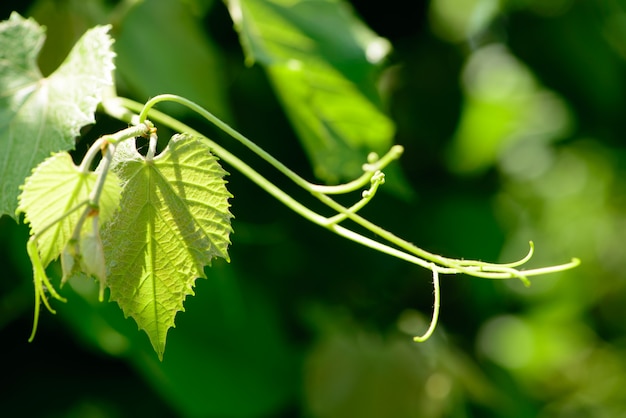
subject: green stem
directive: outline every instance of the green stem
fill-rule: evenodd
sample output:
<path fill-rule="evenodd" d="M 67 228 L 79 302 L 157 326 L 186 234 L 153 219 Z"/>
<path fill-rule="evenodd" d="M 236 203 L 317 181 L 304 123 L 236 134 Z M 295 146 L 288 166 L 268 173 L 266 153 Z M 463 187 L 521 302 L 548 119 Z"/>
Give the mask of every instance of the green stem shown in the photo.
<path fill-rule="evenodd" d="M 144 136 L 150 132 L 151 126 L 147 124 L 142 123 L 117 132 L 113 134 L 103 136 L 97 139 L 90 147 L 83 158 L 79 170 L 83 173 L 89 172 L 92 163 L 96 155 L 101 152 L 104 152 L 104 148 L 111 144 L 116 144 L 123 140 L 139 136 Z"/>
<path fill-rule="evenodd" d="M 378 251 L 429 269 L 431 263 L 369 238 L 331 222 L 325 217 L 313 211 L 294 199 L 257 172 L 247 164 L 225 149 L 185 124 L 157 110 L 151 109 L 150 114 L 151 119 L 179 132 L 186 132 L 203 139 L 216 155 L 239 171 L 271 195 L 304 218 L 314 223 L 332 231 L 343 237 Z M 140 111 L 144 106 L 126 98 L 117 98 L 119 104 L 132 110 Z M 116 105 L 114 103 L 107 103 L 105 108 Z"/>
<path fill-rule="evenodd" d="M 140 112 L 138 120 L 131 114 L 113 108 L 112 114 L 122 115 L 127 122 L 135 121 L 144 122 L 148 116 L 179 132 L 189 132 L 204 139 L 211 148 L 218 156 L 241 172 L 280 201 L 305 218 L 346 238 L 382 252 L 429 269 L 437 264 L 439 273 L 450 274 L 464 273 L 473 276 L 492 279 L 518 278 L 528 283 L 526 277 L 565 270 L 577 266 L 580 262 L 577 258 L 561 265 L 519 272 L 513 268 L 528 260 L 531 253 L 519 261 L 506 264 L 498 264 L 452 259 L 433 254 L 418 247 L 356 214 L 369 200 L 367 196 L 348 209 L 326 195 L 352 191 L 370 181 L 377 170 L 387 165 L 401 154 L 401 147 L 395 147 L 380 159 L 372 158 L 364 167 L 366 173 L 355 181 L 340 186 L 323 186 L 313 184 L 305 180 L 251 141 L 209 112 L 193 102 L 175 95 L 161 95 L 153 98 L 144 105 L 125 98 L 117 98 L 104 104 L 105 109 L 121 106 L 130 110 Z M 339 214 L 329 218 L 325 217 L 311 210 L 284 192 L 241 160 L 217 144 L 181 122 L 152 108 L 161 101 L 172 101 L 185 106 L 196 112 L 246 146 L 289 178 Z M 346 219 L 349 219 L 401 249 L 393 248 L 336 224 Z"/>
<path fill-rule="evenodd" d="M 164 94 L 153 98 L 140 107 L 139 123 L 143 123 L 154 106 L 160 102 L 167 101 L 178 103 L 194 111 L 251 150 L 299 186 L 311 192 L 316 191 L 327 194 L 342 194 L 357 190 L 365 186 L 370 181 L 371 173 L 381 170 L 392 161 L 398 159 L 403 151 L 403 147 L 396 145 L 383 157 L 365 165 L 366 171 L 362 176 L 355 180 L 345 184 L 334 186 L 319 185 L 311 183 L 300 176 L 246 137 L 234 129 L 207 110 L 192 101 L 176 95 Z M 130 107 L 131 101 L 123 99 L 124 105 L 134 110 L 139 111 L 134 101 Z"/>
<path fill-rule="evenodd" d="M 150 134 L 149 141 L 149 145 L 148 150 L 146 156 L 146 161 L 148 162 L 152 162 L 155 156 L 156 152 L 157 144 L 158 140 L 157 136 L 155 132 L 154 132 Z"/>
<path fill-rule="evenodd" d="M 487 263 L 473 260 L 460 260 L 443 257 L 424 250 L 382 228 L 357 214 L 374 196 L 379 186 L 384 183 L 384 176 L 380 170 L 393 161 L 399 158 L 403 150 L 401 146 L 395 146 L 380 159 L 375 154 L 369 155 L 367 164 L 363 166 L 364 174 L 357 179 L 348 183 L 336 186 L 328 186 L 313 184 L 298 175 L 247 138 L 195 103 L 176 95 L 160 95 L 150 100 L 144 105 L 125 98 L 110 99 L 101 105 L 111 115 L 127 122 L 147 125 L 148 116 L 158 122 L 176 131 L 189 133 L 202 139 L 216 155 L 239 171 L 278 200 L 306 219 L 339 235 L 362 245 L 431 270 L 433 274 L 434 300 L 433 313 L 430 325 L 424 335 L 413 337 L 416 342 L 426 341 L 433 333 L 438 320 L 440 305 L 440 291 L 439 274 L 455 274 L 462 273 L 473 276 L 491 279 L 501 279 L 518 278 L 528 285 L 529 281 L 527 277 L 566 270 L 575 267 L 581 262 L 577 259 L 573 259 L 568 263 L 560 265 L 522 271 L 515 269 L 530 260 L 535 248 L 531 241 L 529 253 L 518 261 L 502 264 Z M 196 112 L 247 147 L 276 169 L 337 213 L 331 217 L 325 217 L 310 209 L 294 199 L 230 152 L 178 120 L 152 108 L 161 101 L 172 101 L 183 105 Z M 347 209 L 328 195 L 349 193 L 366 186 L 369 181 L 371 187 L 363 193 L 361 199 Z M 394 246 L 388 245 L 365 236 L 338 224 L 348 219 Z M 152 135 L 147 159 L 153 159 L 156 143 L 153 139 L 157 136 Z M 138 117 L 125 109 L 140 112 Z"/>
<path fill-rule="evenodd" d="M 88 173 L 91 165 L 95 157 L 99 152 L 103 152 L 103 158 L 94 188 L 91 192 L 89 198 L 88 205 L 84 210 L 76 224 L 71 238 L 69 243 L 78 248 L 80 240 L 80 235 L 84 222 L 94 210 L 98 211 L 100 198 L 113 156 L 115 152 L 117 144 L 121 141 L 139 136 L 145 136 L 153 130 L 152 124 L 146 123 L 142 123 L 136 125 L 109 135 L 102 136 L 91 145 L 84 157 L 79 168 L 82 173 Z"/>
<path fill-rule="evenodd" d="M 232 166 L 258 185 L 271 195 L 304 218 L 319 225 L 326 223 L 326 218 L 309 209 L 294 199 L 272 183 L 267 180 L 247 164 L 221 146 L 185 124 L 157 110 L 152 109 L 150 112 L 151 119 L 160 123 L 178 132 L 186 132 L 203 140 L 217 156 Z M 128 99 L 122 98 L 117 98 L 108 100 L 104 107 L 107 111 L 111 107 L 117 106 L 109 100 L 115 100 L 119 103 L 117 104 L 138 112 L 143 109 L 143 105 Z M 130 123 L 131 119 L 121 119 Z M 126 113 L 125 117 L 130 116 Z"/>
<path fill-rule="evenodd" d="M 101 163 L 100 171 L 97 177 L 95 186 L 90 195 L 90 205 L 95 208 L 99 206 L 100 197 L 102 192 L 114 153 L 115 153 L 116 145 L 115 143 L 109 143 L 104 154 L 103 159 Z"/>

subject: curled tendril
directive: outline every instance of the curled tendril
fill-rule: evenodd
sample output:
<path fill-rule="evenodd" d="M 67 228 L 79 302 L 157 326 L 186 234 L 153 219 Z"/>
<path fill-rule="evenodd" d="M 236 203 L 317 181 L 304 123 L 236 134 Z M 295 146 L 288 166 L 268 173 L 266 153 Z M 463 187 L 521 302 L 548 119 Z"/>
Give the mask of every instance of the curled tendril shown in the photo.
<path fill-rule="evenodd" d="M 429 267 L 433 274 L 433 281 L 434 299 L 433 312 L 430 325 L 426 332 L 421 336 L 416 336 L 412 339 L 416 342 L 423 342 L 429 339 L 437 325 L 441 300 L 439 280 L 439 272 L 452 273 L 462 273 L 478 277 L 502 279 L 517 278 L 521 280 L 527 287 L 531 284 L 527 276 L 533 276 L 562 271 L 576 267 L 580 264 L 580 259 L 574 258 L 568 263 L 560 265 L 529 270 L 517 270 L 516 267 L 523 265 L 529 261 L 534 253 L 534 245 L 531 240 L 529 251 L 526 256 L 519 260 L 511 263 L 503 263 L 501 264 L 489 263 L 473 260 L 458 260 L 448 259 L 449 261 L 458 261 L 457 272 L 450 268 L 443 268 L 433 263 Z M 481 273 L 492 273 L 493 275 L 487 276 L 481 275 Z"/>

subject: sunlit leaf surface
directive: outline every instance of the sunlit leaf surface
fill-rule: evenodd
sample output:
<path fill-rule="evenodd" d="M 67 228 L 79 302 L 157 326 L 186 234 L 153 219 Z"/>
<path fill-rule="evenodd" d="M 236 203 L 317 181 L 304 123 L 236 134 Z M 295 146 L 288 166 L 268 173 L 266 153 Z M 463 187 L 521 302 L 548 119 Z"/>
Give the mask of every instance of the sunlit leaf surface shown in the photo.
<path fill-rule="evenodd" d="M 346 3 L 332 0 L 297 1 L 229 0 L 229 9 L 238 31 L 249 63 L 258 62 L 266 68 L 287 114 L 300 137 L 313 164 L 318 177 L 331 182 L 344 178 L 351 178 L 361 173 L 361 165 L 369 151 L 384 152 L 390 147 L 395 128 L 393 123 L 380 109 L 378 96 L 374 88 L 377 66 L 390 50 L 389 43 L 375 34 L 356 17 Z"/>
<path fill-rule="evenodd" d="M 150 162 L 137 152 L 133 141 L 123 142 L 117 150 L 112 167 L 124 184 L 119 213 L 107 224 L 102 232 L 111 299 L 117 301 L 126 315 L 134 318 L 140 328 L 146 331 L 159 357 L 163 355 L 167 331 L 173 326 L 176 313 L 182 310 L 185 297 L 192 294 L 195 278 L 206 277 L 203 270 L 215 256 L 228 259 L 227 249 L 231 230 L 228 199 L 230 195 L 225 186 L 224 171 L 206 145 L 198 139 L 180 135 L 173 137 L 164 152 Z"/>
<path fill-rule="evenodd" d="M 94 121 L 94 113 L 104 87 L 112 85 L 113 54 L 110 48 L 113 40 L 107 34 L 109 27 L 97 27 L 90 30 L 78 41 L 63 64 L 47 78 L 43 78 L 36 64 L 36 60 L 45 38 L 44 29 L 32 20 L 26 20 L 14 12 L 10 19 L 0 23 L 0 150 L 0 214 L 14 216 L 19 188 L 34 167 L 53 152 L 72 149 L 80 128 Z"/>
<path fill-rule="evenodd" d="M 74 165 L 71 156 L 64 151 L 53 155 L 42 162 L 27 179 L 20 194 L 18 211 L 25 213 L 25 219 L 30 225 L 32 234 L 36 236 L 43 266 L 46 266 L 61 254 L 72 235 L 96 182 L 97 174 L 93 172 L 83 173 Z M 99 223 L 104 222 L 108 220 L 118 205 L 120 193 L 119 181 L 114 173 L 108 173 L 99 204 Z"/>

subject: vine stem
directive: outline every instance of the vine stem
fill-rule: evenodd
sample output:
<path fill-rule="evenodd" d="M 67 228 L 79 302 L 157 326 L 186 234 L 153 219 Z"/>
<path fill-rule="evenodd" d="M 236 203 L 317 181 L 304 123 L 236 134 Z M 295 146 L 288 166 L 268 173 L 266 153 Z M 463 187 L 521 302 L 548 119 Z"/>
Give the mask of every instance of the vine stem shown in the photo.
<path fill-rule="evenodd" d="M 382 159 L 372 158 L 364 165 L 365 173 L 355 181 L 336 186 L 324 186 L 311 183 L 304 179 L 243 135 L 194 102 L 176 95 L 166 94 L 154 97 L 143 105 L 126 98 L 115 98 L 105 104 L 105 109 L 112 107 L 123 107 L 140 113 L 138 118 L 130 112 L 124 114 L 119 110 L 112 109 L 111 114 L 123 115 L 128 123 L 134 120 L 140 123 L 146 120 L 149 114 L 152 119 L 180 132 L 189 132 L 204 139 L 218 156 L 233 166 L 294 211 L 307 219 L 336 233 L 366 246 L 424 267 L 431 270 L 434 265 L 438 266 L 439 273 L 448 274 L 464 273 L 473 276 L 492 279 L 518 278 L 528 284 L 527 277 L 565 270 L 576 266 L 581 262 L 575 258 L 568 263 L 555 266 L 519 271 L 514 268 L 527 261 L 532 254 L 534 247 L 531 242 L 529 253 L 522 259 L 513 263 L 497 264 L 471 260 L 452 259 L 431 253 L 420 248 L 358 215 L 356 211 L 364 206 L 376 190 L 376 185 L 361 201 L 347 209 L 327 195 L 352 191 L 364 186 L 383 168 L 402 154 L 402 146 L 395 145 Z M 157 104 L 164 101 L 170 101 L 178 103 L 194 111 L 243 144 L 286 176 L 340 214 L 330 218 L 322 216 L 296 201 L 241 160 L 217 144 L 183 123 L 152 108 Z M 349 219 L 405 251 L 393 248 L 338 225 L 343 219 Z"/>
<path fill-rule="evenodd" d="M 343 185 L 331 186 L 313 184 L 303 178 L 252 141 L 228 125 L 210 112 L 194 102 L 179 96 L 170 94 L 162 94 L 151 99 L 143 105 L 124 99 L 123 103 L 133 110 L 139 111 L 137 104 L 141 107 L 138 122 L 143 123 L 154 106 L 160 102 L 171 101 L 182 105 L 197 113 L 251 150 L 295 183 L 306 190 L 328 194 L 345 194 L 359 189 L 367 185 L 373 172 L 380 170 L 394 160 L 398 159 L 403 152 L 403 147 L 398 145 L 393 146 L 385 156 L 379 159 L 375 157 L 372 162 L 366 165 L 367 171 L 357 179 Z"/>
<path fill-rule="evenodd" d="M 99 204 L 100 198 L 117 144 L 121 141 L 139 136 L 145 136 L 153 130 L 152 124 L 141 123 L 120 131 L 114 134 L 106 135 L 99 138 L 91 145 L 84 157 L 79 168 L 82 173 L 88 173 L 95 157 L 99 153 L 103 153 L 103 158 L 99 170 L 95 185 L 90 194 L 87 206 L 84 210 L 75 227 L 70 242 L 78 248 L 81 230 L 86 219 L 93 214 L 97 214 L 99 210 Z"/>
<path fill-rule="evenodd" d="M 370 248 L 425 268 L 433 272 L 434 301 L 433 314 L 430 326 L 423 336 L 413 338 L 419 342 L 427 340 L 434 330 L 438 319 L 440 302 L 439 274 L 455 274 L 462 273 L 477 277 L 492 279 L 503 279 L 518 278 L 528 285 L 528 277 L 538 275 L 563 271 L 577 266 L 581 261 L 576 258 L 561 265 L 518 271 L 517 267 L 525 263 L 532 257 L 534 246 L 531 241 L 529 252 L 520 260 L 510 263 L 498 264 L 472 260 L 452 259 L 431 253 L 420 248 L 362 217 L 356 213 L 371 200 L 378 188 L 384 181 L 384 174 L 380 171 L 393 161 L 399 158 L 403 151 L 402 147 L 397 145 L 381 158 L 374 154 L 363 167 L 364 173 L 358 178 L 348 183 L 332 186 L 313 184 L 304 179 L 243 135 L 197 104 L 179 96 L 166 94 L 154 97 L 143 105 L 129 99 L 119 97 L 106 100 L 102 105 L 105 111 L 111 115 L 129 123 L 148 124 L 148 117 L 176 131 L 189 133 L 202 139 L 216 155 L 239 171 L 278 200 L 306 219 L 323 227 L 343 237 Z M 178 103 L 194 111 L 243 144 L 276 169 L 337 213 L 331 217 L 325 217 L 303 205 L 227 150 L 185 124 L 153 108 L 157 104 L 164 101 L 170 101 Z M 366 186 L 369 182 L 371 187 L 363 192 L 361 200 L 347 208 L 335 201 L 328 195 L 349 193 Z M 352 221 L 391 244 L 392 246 L 367 237 L 339 224 L 348 219 Z M 131 111 L 139 112 L 138 116 Z"/>
<path fill-rule="evenodd" d="M 262 188 L 271 195 L 304 218 L 341 236 L 365 246 L 428 269 L 432 264 L 425 260 L 376 241 L 330 221 L 327 217 L 323 216 L 303 205 L 257 172 L 247 164 L 222 147 L 187 125 L 155 109 L 151 109 L 149 113 L 152 120 L 156 121 L 178 132 L 186 132 L 203 139 L 215 154 L 239 171 Z M 139 111 L 144 108 L 142 104 L 123 98 L 111 99 L 104 103 L 105 108 L 116 105 L 111 100 L 120 100 L 118 104 L 133 110 Z M 285 167 L 281 171 L 285 170 L 298 179 L 297 184 L 306 185 L 311 184 L 270 156 L 270 160 L 274 160 L 278 166 Z M 260 156 L 269 155 L 242 135 L 238 133 L 238 136 L 246 139 L 246 143 L 252 144 L 250 148 L 259 150 Z M 348 208 L 343 216 L 347 216 Z M 220 125 L 227 125 L 220 121 Z M 115 114 L 121 114 L 118 110 Z M 125 117 L 130 117 L 129 113 Z"/>

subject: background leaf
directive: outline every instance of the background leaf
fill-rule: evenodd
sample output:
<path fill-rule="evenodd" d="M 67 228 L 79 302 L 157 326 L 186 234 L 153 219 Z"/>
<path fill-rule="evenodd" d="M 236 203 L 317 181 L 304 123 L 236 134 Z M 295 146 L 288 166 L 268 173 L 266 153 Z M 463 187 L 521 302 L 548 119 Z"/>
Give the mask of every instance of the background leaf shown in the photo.
<path fill-rule="evenodd" d="M 108 27 L 97 27 L 88 31 L 76 44 L 63 64 L 47 78 L 43 78 L 36 65 L 36 59 L 45 38 L 44 30 L 32 20 L 26 20 L 14 12 L 8 21 L 0 23 L 0 147 L 3 151 L 0 157 L 0 216 L 5 213 L 13 217 L 17 204 L 18 188 L 36 165 L 53 152 L 71 149 L 81 127 L 95 121 L 94 113 L 104 88 L 112 85 L 113 55 L 110 48 L 112 41 L 108 34 Z"/>
<path fill-rule="evenodd" d="M 175 314 L 183 309 L 183 303 L 187 295 L 193 294 L 193 285 L 196 278 L 205 276 L 203 269 L 215 257 L 228 258 L 227 250 L 231 229 L 228 199 L 230 195 L 225 186 L 225 173 L 204 143 L 195 138 L 179 135 L 172 138 L 167 148 L 152 161 L 147 161 L 137 151 L 133 141 L 124 141 L 118 148 L 112 164 L 112 170 L 117 173 L 124 185 L 119 213 L 102 231 L 111 299 L 117 301 L 126 315 L 134 318 L 140 328 L 146 331 L 156 352 L 162 358 L 168 329 L 174 326 Z"/>
<path fill-rule="evenodd" d="M 353 13 L 345 2 L 333 0 L 295 1 L 229 0 L 228 6 L 245 51 L 248 63 L 258 62 L 265 67 L 287 114 L 299 136 L 314 167 L 316 176 L 329 182 L 353 178 L 361 173 L 361 167 L 367 154 L 373 150 L 383 154 L 391 146 L 395 124 L 382 112 L 380 99 L 373 83 L 378 66 L 389 50 L 390 44 L 367 28 Z"/>
<path fill-rule="evenodd" d="M 119 34 L 116 38 L 115 49 L 118 53 L 116 73 L 119 79 L 121 88 L 129 90 L 143 101 L 158 94 L 167 93 L 178 94 L 200 104 L 223 119 L 228 118 L 230 113 L 227 106 L 225 77 L 222 62 L 222 57 L 206 32 L 202 28 L 192 12 L 193 7 L 187 2 L 150 0 L 135 3 L 124 17 Z M 182 107 L 165 103 L 162 108 L 178 116 L 186 110 Z M 150 24 L 144 25 L 147 20 Z"/>

